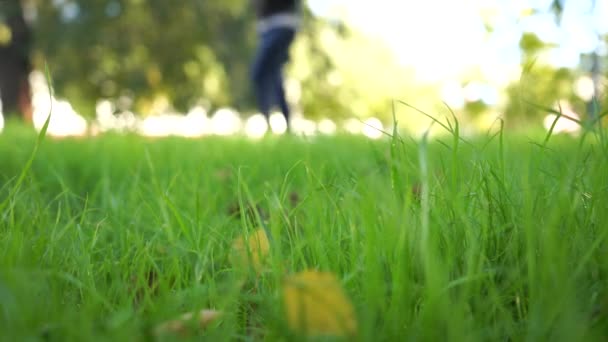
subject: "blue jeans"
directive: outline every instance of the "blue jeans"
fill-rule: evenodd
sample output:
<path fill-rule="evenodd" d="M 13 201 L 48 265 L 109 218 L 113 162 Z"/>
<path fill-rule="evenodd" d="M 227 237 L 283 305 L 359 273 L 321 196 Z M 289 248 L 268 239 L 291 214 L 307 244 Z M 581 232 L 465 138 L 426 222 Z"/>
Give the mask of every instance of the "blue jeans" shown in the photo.
<path fill-rule="evenodd" d="M 290 28 L 275 28 L 261 34 L 259 38 L 259 46 L 253 63 L 251 67 L 251 78 L 254 86 L 258 107 L 261 113 L 268 118 L 271 110 L 273 106 L 277 105 L 280 109 L 286 121 L 289 125 L 290 111 L 285 95 L 283 80 L 282 69 L 289 59 L 289 48 L 295 37 L 295 30 Z"/>

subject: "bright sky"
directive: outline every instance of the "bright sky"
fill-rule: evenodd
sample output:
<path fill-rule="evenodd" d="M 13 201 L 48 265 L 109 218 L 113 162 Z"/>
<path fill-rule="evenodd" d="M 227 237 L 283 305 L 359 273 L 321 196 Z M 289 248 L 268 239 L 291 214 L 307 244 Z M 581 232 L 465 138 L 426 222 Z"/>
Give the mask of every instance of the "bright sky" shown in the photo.
<path fill-rule="evenodd" d="M 578 67 L 580 53 L 587 53 L 596 50 L 602 54 L 606 54 L 607 47 L 597 39 L 597 33 L 608 34 L 608 0 L 595 0 L 595 8 L 592 0 L 564 0 L 563 22 L 558 26 L 550 9 L 551 0 L 376 0 L 372 2 L 368 0 L 308 0 L 313 11 L 321 15 L 331 17 L 344 17 L 358 28 L 387 42 L 404 65 L 414 66 L 422 79 L 431 80 L 457 79 L 466 69 L 479 68 L 487 80 L 493 83 L 503 83 L 518 70 L 520 63 L 520 52 L 518 46 L 522 31 L 534 32 L 543 40 L 559 45 L 545 56 L 546 61 L 556 66 Z M 484 23 L 491 25 L 494 31 L 488 35 Z"/>

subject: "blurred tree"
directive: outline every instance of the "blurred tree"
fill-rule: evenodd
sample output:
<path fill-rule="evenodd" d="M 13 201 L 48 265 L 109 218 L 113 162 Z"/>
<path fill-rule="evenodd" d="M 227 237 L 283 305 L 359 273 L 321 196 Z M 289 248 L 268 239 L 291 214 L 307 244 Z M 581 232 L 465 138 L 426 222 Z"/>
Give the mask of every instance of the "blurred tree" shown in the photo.
<path fill-rule="evenodd" d="M 31 70 L 30 63 L 30 45 L 31 35 L 30 30 L 25 20 L 22 6 L 18 0 L 4 0 L 0 2 L 0 93 L 2 104 L 3 112 L 6 117 L 10 117 L 15 116 L 19 113 L 27 120 L 31 119 L 31 97 L 28 77 Z"/>
<path fill-rule="evenodd" d="M 543 120 L 537 120 L 548 113 L 540 108 L 553 108 L 558 100 L 568 99 L 574 102 L 576 98 L 572 90 L 575 77 L 575 73 L 571 69 L 561 68 L 557 69 L 537 59 L 540 53 L 549 49 L 550 45 L 545 43 L 532 33 L 524 33 L 520 40 L 520 47 L 522 51 L 522 60 L 523 70 L 520 80 L 507 88 L 507 93 L 510 100 L 505 110 L 506 123 L 509 127 L 524 126 L 534 122 L 540 125 Z"/>
<path fill-rule="evenodd" d="M 588 101 L 586 111 L 589 117 L 593 119 L 598 117 L 600 114 L 601 107 L 606 107 L 598 105 L 603 101 L 600 97 L 602 85 L 601 84 L 602 62 L 597 50 L 592 52 L 589 56 L 590 62 L 587 70 L 591 75 L 594 87 L 594 92 L 592 98 Z M 561 22 L 564 10 L 564 5 L 566 0 L 552 0 L 551 7 L 558 24 Z M 590 7 L 589 11 L 593 12 L 597 10 L 597 0 L 590 0 Z M 608 99 L 604 98 L 605 105 L 608 105 Z M 602 41 L 602 36 L 598 34 L 598 39 Z M 605 41 L 608 37 L 604 37 Z"/>
<path fill-rule="evenodd" d="M 599 114 L 598 105 L 600 89 L 600 74 L 603 72 L 599 55 L 595 51 L 588 56 L 591 61 L 590 66 L 585 66 L 585 58 L 577 70 L 562 68 L 555 68 L 545 62 L 542 56 L 555 45 L 542 41 L 536 34 L 527 32 L 522 35 L 520 42 L 523 70 L 520 81 L 509 86 L 507 90 L 509 99 L 505 112 L 506 122 L 511 127 L 534 122 L 541 124 L 541 119 L 548 113 L 531 103 L 547 108 L 554 108 L 558 100 L 567 100 L 578 113 L 585 114 L 588 118 L 592 118 Z M 590 74 L 594 83 L 594 96 L 591 102 L 586 103 L 576 95 L 574 88 L 576 80 L 582 74 Z M 554 14 L 556 22 L 560 25 L 567 0 L 552 0 L 549 12 Z M 591 0 L 589 12 L 596 10 L 595 1 Z M 603 102 L 608 106 L 608 99 L 604 98 Z"/>
<path fill-rule="evenodd" d="M 68 99 L 81 114 L 94 116 L 95 101 L 109 98 L 121 109 L 145 114 L 174 109 L 184 112 L 201 101 L 211 108 L 230 105 L 246 112 L 254 109 L 249 78 L 249 65 L 255 44 L 255 27 L 249 0 L 199 1 L 180 0 L 21 0 L 28 5 L 35 39 L 32 62 L 39 69 L 43 69 L 45 62 L 49 64 L 57 94 Z M 389 122 L 392 116 L 391 98 L 401 99 L 432 112 L 439 107 L 437 89 L 418 84 L 412 71 L 404 69 L 394 58 L 389 48 L 339 22 L 329 22 L 315 17 L 307 10 L 305 24 L 294 47 L 289 73 L 292 93 L 300 87 L 299 105 L 307 117 L 328 118 L 377 116 Z M 558 98 L 570 91 L 573 74 L 567 70 L 555 70 L 539 63 L 521 78 L 524 82 L 510 86 L 511 100 L 507 109 L 507 120 L 512 123 L 541 115 L 533 109 L 522 110 L 520 95 L 525 88 L 526 99 L 550 105 Z M 546 44 L 533 35 L 522 36 L 523 62 L 530 64 L 534 56 L 546 48 Z M 27 56 L 29 41 L 27 27 L 22 19 L 24 30 L 0 29 L 0 44 L 4 33 L 8 31 L 12 42 L 20 42 L 22 56 Z M 8 13 L 16 13 L 16 18 L 23 18 L 23 11 L 16 0 L 1 0 L 1 23 L 7 23 Z M 0 79 L 18 79 L 3 71 Z M 475 102 L 466 111 L 482 110 Z M 2 51 L 2 65 L 9 54 Z M 23 85 L 20 94 L 30 94 Z M 22 75 L 27 75 L 25 62 Z M 409 117 L 405 121 L 416 121 Z"/>
<path fill-rule="evenodd" d="M 245 0 L 203 1 L 175 0 L 171 1 L 153 0 L 59 0 L 38 2 L 38 18 L 36 24 L 38 56 L 36 63 L 40 65 L 44 57 L 52 67 L 53 78 L 59 94 L 68 98 L 80 112 L 91 115 L 94 101 L 101 98 L 127 99 L 120 104 L 143 112 L 150 111 L 155 98 L 160 96 L 168 98 L 177 109 L 186 110 L 202 97 L 217 105 L 225 105 L 233 100 L 233 94 L 239 94 L 238 100 L 243 100 L 242 89 L 247 72 L 247 59 L 253 44 L 247 4 Z"/>
<path fill-rule="evenodd" d="M 80 113 L 93 117 L 95 100 L 113 99 L 119 110 L 134 110 L 140 114 L 166 110 L 170 104 L 183 113 L 203 99 L 211 107 L 231 105 L 244 112 L 255 109 L 249 79 L 249 66 L 256 42 L 254 14 L 250 6 L 250 0 L 199 1 L 181 0 L 58 0 L 50 1 L 35 0 L 37 5 L 35 63 L 39 68 L 48 60 L 57 94 L 68 99 Z M 305 9 L 305 23 L 294 47 L 290 74 L 291 84 L 299 84 L 303 92 L 299 101 L 306 116 L 312 117 L 371 116 L 391 117 L 390 98 L 425 92 L 416 90 L 409 74 L 397 65 L 387 48 L 350 30 L 343 24 L 321 20 Z"/>

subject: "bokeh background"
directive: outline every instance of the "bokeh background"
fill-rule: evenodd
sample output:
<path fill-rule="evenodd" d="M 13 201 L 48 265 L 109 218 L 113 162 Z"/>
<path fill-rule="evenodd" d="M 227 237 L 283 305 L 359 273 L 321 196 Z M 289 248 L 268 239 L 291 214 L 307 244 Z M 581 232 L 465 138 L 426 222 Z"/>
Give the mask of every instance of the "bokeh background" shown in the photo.
<path fill-rule="evenodd" d="M 304 5 L 304 24 L 292 49 L 292 58 L 287 70 L 287 92 L 296 112 L 295 127 L 302 133 L 362 132 L 375 138 L 381 135 L 375 128 L 390 129 L 395 116 L 401 129 L 417 133 L 427 128 L 430 120 L 402 102 L 438 117 L 454 111 L 468 134 L 490 129 L 500 117 L 509 129 L 541 129 L 552 120 L 547 109 L 555 109 L 575 119 L 588 120 L 599 117 L 608 103 L 605 96 L 608 53 L 608 0 L 375 0 L 307 0 Z M 4 119 L 23 117 L 40 128 L 52 107 L 51 135 L 86 135 L 109 131 L 135 132 L 152 136 L 178 135 L 196 137 L 208 134 L 232 134 L 242 132 L 259 136 L 266 123 L 256 111 L 247 71 L 256 45 L 255 20 L 249 0 L 0 0 L 0 77 L 4 89 L 2 95 Z M 561 131 L 577 131 L 578 125 L 564 118 L 557 127 Z M 280 115 L 270 120 L 275 129 L 281 131 Z M 49 97 L 47 66 L 55 90 Z"/>

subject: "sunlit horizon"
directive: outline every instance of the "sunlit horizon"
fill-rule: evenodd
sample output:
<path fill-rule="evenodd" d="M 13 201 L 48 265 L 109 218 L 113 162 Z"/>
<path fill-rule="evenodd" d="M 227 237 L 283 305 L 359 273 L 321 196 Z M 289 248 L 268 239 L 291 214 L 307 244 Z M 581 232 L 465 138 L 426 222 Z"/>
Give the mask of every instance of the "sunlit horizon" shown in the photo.
<path fill-rule="evenodd" d="M 566 0 L 560 24 L 550 10 L 551 0 L 463 0 L 459 1 L 431 0 L 424 2 L 389 0 L 378 0 L 372 4 L 361 0 L 307 0 L 316 16 L 344 20 L 359 31 L 386 44 L 394 54 L 399 64 L 414 71 L 415 82 L 434 84 L 439 90 L 440 100 L 457 110 L 472 102 L 480 101 L 491 107 L 499 107 L 504 100 L 503 92 L 506 86 L 516 81 L 521 75 L 522 54 L 519 45 L 523 32 L 535 33 L 540 39 L 555 46 L 539 56 L 539 61 L 556 67 L 579 68 L 581 55 L 594 52 L 602 56 L 608 54 L 607 44 L 598 37 L 608 33 L 608 23 L 600 13 L 608 13 L 608 0 L 590 0 Z M 194 107 L 184 114 L 167 109 L 154 116 L 144 116 L 128 111 L 118 112 L 110 100 L 98 100 L 95 119 L 86 120 L 73 109 L 70 103 L 62 99 L 49 98 L 47 85 L 40 72 L 33 72 L 32 79 L 34 126 L 40 130 L 51 109 L 53 114 L 49 131 L 53 136 L 92 135 L 108 131 L 129 131 L 152 137 L 172 136 L 197 137 L 209 135 L 230 135 L 241 134 L 255 138 L 263 137 L 269 130 L 280 135 L 287 130 L 280 114 L 272 115 L 269 126 L 262 114 L 242 113 L 228 107 L 219 108 L 212 113 L 202 107 Z M 305 119 L 306 113 L 296 113 L 292 128 L 297 134 L 308 135 L 348 132 L 378 138 L 382 136 L 383 123 L 375 117 L 346 120 L 339 122 L 326 118 L 315 121 Z M 593 95 L 593 81 L 588 75 L 579 75 L 573 91 L 582 99 L 588 101 Z M 0 114 L 0 132 L 5 124 Z M 298 104 L 300 95 L 290 101 Z M 565 130 L 575 129 L 569 126 Z"/>
<path fill-rule="evenodd" d="M 88 120 L 77 113 L 68 101 L 52 96 L 44 75 L 39 71 L 34 71 L 30 76 L 30 82 L 32 87 L 33 125 L 36 130 L 40 131 L 50 116 L 47 134 L 56 138 L 94 136 L 108 132 L 131 133 L 153 138 L 171 137 L 198 138 L 209 136 L 245 136 L 252 139 L 259 139 L 269 134 L 282 135 L 287 132 L 287 124 L 282 114 L 278 112 L 272 113 L 268 120 L 262 115 L 258 113 L 245 117 L 235 109 L 227 107 L 219 108 L 211 113 L 203 106 L 195 106 L 185 113 L 167 111 L 156 115 L 142 116 L 130 111 L 117 111 L 112 101 L 106 100 L 97 101 L 95 118 Z M 363 120 L 352 118 L 339 123 L 327 118 L 316 121 L 307 119 L 296 112 L 291 121 L 290 130 L 295 134 L 301 136 L 333 135 L 339 132 L 364 136 L 371 139 L 380 139 L 384 134 L 384 125 L 379 119 L 372 117 Z M 0 101 L 0 134 L 4 128 L 4 120 Z"/>

